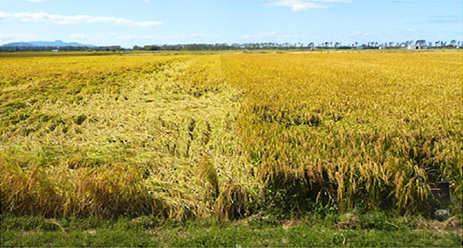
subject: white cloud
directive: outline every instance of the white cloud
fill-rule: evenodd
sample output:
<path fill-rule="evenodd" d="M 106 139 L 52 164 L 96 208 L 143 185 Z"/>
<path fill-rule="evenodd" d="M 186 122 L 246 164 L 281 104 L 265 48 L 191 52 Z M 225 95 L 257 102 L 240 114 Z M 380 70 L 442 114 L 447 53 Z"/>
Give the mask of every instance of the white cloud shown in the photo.
<path fill-rule="evenodd" d="M 187 38 L 190 36 L 186 34 L 173 34 L 169 36 L 173 39 L 182 39 Z"/>
<path fill-rule="evenodd" d="M 88 41 L 92 41 L 92 42 L 105 40 L 109 39 L 108 35 L 112 37 L 114 37 L 114 35 L 112 34 L 107 34 L 109 35 L 103 34 L 88 34 L 78 33 L 74 33 L 69 36 L 69 37 L 71 40 Z"/>
<path fill-rule="evenodd" d="M 153 35 L 119 35 L 115 37 L 117 38 L 115 39 L 120 40 L 139 40 L 156 39 L 160 37 Z"/>
<path fill-rule="evenodd" d="M 154 40 L 160 42 L 162 42 L 166 40 L 175 40 L 179 41 L 192 40 L 204 38 L 214 39 L 220 37 L 216 35 L 204 34 L 197 33 L 187 34 L 178 33 L 180 34 L 162 35 L 119 35 L 115 36 L 115 39 L 120 40 Z"/>
<path fill-rule="evenodd" d="M 302 41 L 307 42 L 312 41 L 323 38 L 320 33 L 308 32 L 299 32 L 295 33 L 291 32 L 280 33 L 276 32 L 266 32 L 264 33 L 258 33 L 244 34 L 237 37 L 237 39 L 242 40 L 248 42 L 277 42 L 281 43 L 290 42 L 300 42 Z"/>
<path fill-rule="evenodd" d="M 114 17 L 100 16 L 78 15 L 62 15 L 50 14 L 42 12 L 30 13 L 32 12 L 27 12 L 9 13 L 0 11 L 0 19 L 8 18 L 12 18 L 19 19 L 24 22 L 49 22 L 55 24 L 64 25 L 82 23 L 108 23 L 118 25 L 129 25 L 141 27 L 152 27 L 161 25 L 163 23 L 160 21 L 143 21 L 141 22 Z"/>
<path fill-rule="evenodd" d="M 306 10 L 311 9 L 320 9 L 332 7 L 332 5 L 321 4 L 317 3 L 300 1 L 301 0 L 283 0 L 272 3 L 272 5 L 284 7 L 289 7 L 294 11 Z"/>
<path fill-rule="evenodd" d="M 24 1 L 31 2 L 40 2 L 51 1 L 53 0 L 26 0 Z M 145 2 L 149 2 L 149 0 L 142 0 Z"/>
<path fill-rule="evenodd" d="M 275 0 L 271 2 L 271 5 L 283 7 L 290 7 L 293 11 L 297 11 L 315 9 L 323 9 L 333 7 L 332 3 L 349 3 L 355 1 L 353 0 Z"/>
<path fill-rule="evenodd" d="M 0 39 L 5 40 L 3 41 L 10 40 L 30 40 L 37 39 L 38 37 L 37 35 L 28 33 L 0 33 Z"/>
<path fill-rule="evenodd" d="M 270 32 L 266 33 L 250 34 L 245 34 L 240 38 L 247 39 L 256 39 L 267 38 L 274 37 L 278 34 L 275 32 Z"/>
<path fill-rule="evenodd" d="M 72 35 L 71 33 L 70 38 L 75 40 L 78 39 L 88 39 L 90 36 L 86 34 L 76 33 L 73 34 Z"/>
<path fill-rule="evenodd" d="M 10 14 L 5 12 L 0 11 L 0 19 L 4 19 L 11 16 L 10 15 Z"/>

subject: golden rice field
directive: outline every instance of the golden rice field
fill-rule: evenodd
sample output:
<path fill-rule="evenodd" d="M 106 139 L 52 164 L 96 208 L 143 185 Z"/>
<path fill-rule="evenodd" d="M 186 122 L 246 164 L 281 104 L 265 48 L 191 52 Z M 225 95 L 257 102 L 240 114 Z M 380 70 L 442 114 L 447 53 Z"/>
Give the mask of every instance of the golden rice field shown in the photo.
<path fill-rule="evenodd" d="M 359 206 L 396 208 L 400 211 L 417 212 L 432 198 L 431 190 L 438 181 L 449 181 L 455 202 L 463 199 L 462 126 L 462 93 L 463 61 L 461 52 L 398 53 L 233 54 L 151 56 L 117 55 L 95 56 L 88 55 L 50 56 L 45 54 L 30 56 L 0 55 L 1 112 L 0 141 L 0 199 L 2 212 L 56 216 L 123 215 L 136 216 L 150 214 L 173 219 L 201 217 L 239 218 L 266 208 L 280 208 L 288 211 L 309 210 L 313 203 L 345 210 Z"/>

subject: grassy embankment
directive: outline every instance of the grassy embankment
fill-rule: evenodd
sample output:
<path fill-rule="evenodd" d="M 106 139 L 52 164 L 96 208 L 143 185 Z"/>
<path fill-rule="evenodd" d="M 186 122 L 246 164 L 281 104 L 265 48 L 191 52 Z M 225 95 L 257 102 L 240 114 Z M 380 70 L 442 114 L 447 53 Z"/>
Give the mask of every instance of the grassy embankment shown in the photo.
<path fill-rule="evenodd" d="M 322 218 L 316 213 L 307 218 L 295 220 L 278 220 L 273 216 L 254 216 L 241 221 L 227 222 L 212 220 L 190 220 L 179 223 L 147 216 L 135 218 L 102 219 L 93 217 L 83 218 L 46 219 L 42 217 L 15 217 L 9 216 L 2 221 L 0 239 L 2 246 L 100 247 L 105 246 L 134 247 L 160 246 L 177 247 L 243 247 L 287 246 L 308 247 L 312 246 L 361 247 L 402 247 L 423 246 L 446 247 L 461 247 L 461 227 L 455 219 L 444 222 L 430 221 L 417 217 L 401 217 L 396 214 L 380 212 L 372 212 L 358 216 L 352 214 L 334 215 L 329 214 Z"/>

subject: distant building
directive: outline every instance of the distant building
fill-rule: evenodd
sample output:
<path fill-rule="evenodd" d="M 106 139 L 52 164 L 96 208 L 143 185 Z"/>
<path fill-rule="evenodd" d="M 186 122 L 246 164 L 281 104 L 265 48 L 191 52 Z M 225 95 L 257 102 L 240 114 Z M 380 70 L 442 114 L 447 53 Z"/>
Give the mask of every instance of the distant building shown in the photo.
<path fill-rule="evenodd" d="M 428 49 L 430 49 L 430 47 L 426 46 L 415 45 L 411 46 L 410 45 L 406 47 L 408 48 L 406 49 L 413 50 Z"/>
<path fill-rule="evenodd" d="M 431 48 L 426 44 L 426 40 L 417 40 L 415 44 L 416 45 L 411 45 L 411 44 L 407 46 L 407 49 L 412 50 L 427 49 Z"/>
<path fill-rule="evenodd" d="M 59 52 L 59 50 L 57 49 L 53 49 L 52 52 Z"/>

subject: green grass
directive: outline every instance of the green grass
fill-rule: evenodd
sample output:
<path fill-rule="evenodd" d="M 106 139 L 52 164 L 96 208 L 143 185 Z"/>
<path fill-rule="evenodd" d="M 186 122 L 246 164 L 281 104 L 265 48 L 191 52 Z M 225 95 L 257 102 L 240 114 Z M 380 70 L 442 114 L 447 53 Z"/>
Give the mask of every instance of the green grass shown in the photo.
<path fill-rule="evenodd" d="M 144 247 L 148 246 L 191 247 L 235 247 L 292 246 L 355 246 L 359 247 L 374 246 L 392 246 L 397 247 L 424 246 L 457 247 L 461 245 L 461 222 L 459 230 L 447 222 L 433 222 L 419 217 L 399 216 L 382 212 L 372 212 L 358 216 L 351 214 L 308 217 L 298 220 L 278 220 L 270 215 L 258 215 L 240 221 L 224 222 L 211 219 L 193 220 L 182 222 L 175 222 L 147 216 L 131 219 L 123 217 L 116 219 L 106 219 L 91 217 L 78 219 L 72 218 L 66 218 L 58 220 L 39 217 L 16 217 L 11 215 L 3 216 L 1 226 L 0 246 L 27 246 L 74 247 L 81 246 L 94 247 L 105 246 Z M 341 224 L 350 221 L 352 225 L 347 228 Z M 354 219 L 346 220 L 346 216 L 355 216 Z"/>

